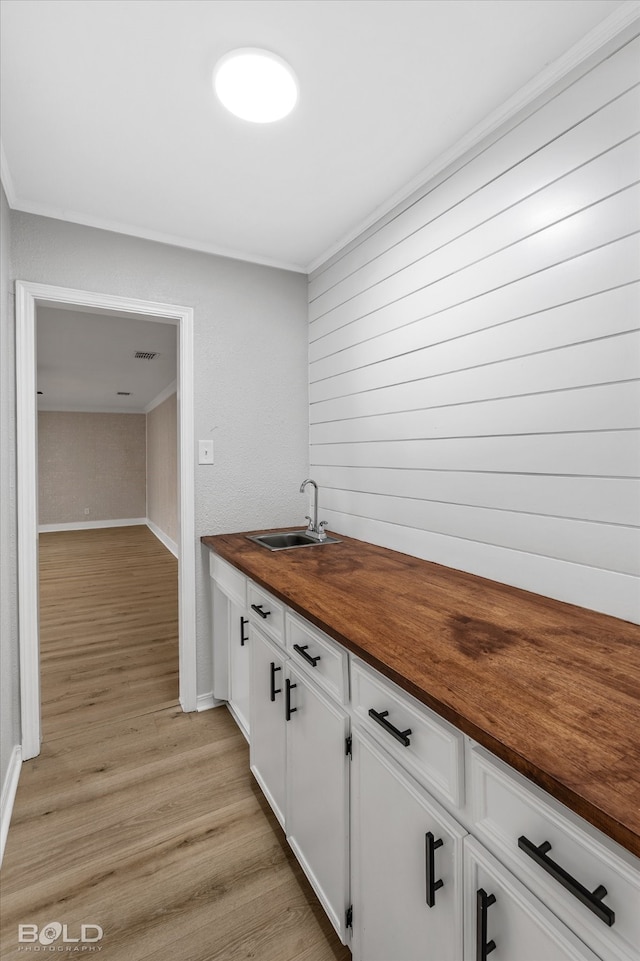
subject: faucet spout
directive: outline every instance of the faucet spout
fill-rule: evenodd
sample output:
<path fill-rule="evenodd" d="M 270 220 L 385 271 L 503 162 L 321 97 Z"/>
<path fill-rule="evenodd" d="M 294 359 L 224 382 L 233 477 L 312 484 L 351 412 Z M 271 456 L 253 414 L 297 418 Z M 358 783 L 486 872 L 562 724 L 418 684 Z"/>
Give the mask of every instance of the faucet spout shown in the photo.
<path fill-rule="evenodd" d="M 314 490 L 313 505 L 313 519 L 310 528 L 310 532 L 316 535 L 320 533 L 318 526 L 318 485 L 314 480 L 309 478 L 303 481 L 300 487 L 300 493 L 303 493 L 307 485 L 312 485 Z"/>

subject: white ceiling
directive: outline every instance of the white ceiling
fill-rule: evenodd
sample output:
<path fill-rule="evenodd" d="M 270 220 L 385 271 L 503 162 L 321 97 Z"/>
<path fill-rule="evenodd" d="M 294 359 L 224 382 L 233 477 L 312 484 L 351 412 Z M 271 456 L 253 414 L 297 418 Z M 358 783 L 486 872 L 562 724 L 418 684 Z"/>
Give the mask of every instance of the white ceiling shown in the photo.
<path fill-rule="evenodd" d="M 68 308 L 37 307 L 37 390 L 44 392 L 38 398 L 38 410 L 64 410 L 141 412 L 177 379 L 176 347 L 177 343 L 177 327 L 170 323 L 141 320 L 125 313 L 118 314 L 94 313 Z M 159 353 L 154 360 L 134 360 L 134 353 L 139 350 Z M 131 396 L 118 396 L 117 391 L 130 391 Z"/>
<path fill-rule="evenodd" d="M 2 0 L 2 173 L 10 204 L 15 208 L 259 262 L 307 270 L 370 219 L 472 130 L 607 18 L 634 4 L 617 0 Z M 293 115 L 274 125 L 250 125 L 227 114 L 212 94 L 211 75 L 217 60 L 230 49 L 243 46 L 266 47 L 290 62 L 300 80 L 300 102 Z"/>

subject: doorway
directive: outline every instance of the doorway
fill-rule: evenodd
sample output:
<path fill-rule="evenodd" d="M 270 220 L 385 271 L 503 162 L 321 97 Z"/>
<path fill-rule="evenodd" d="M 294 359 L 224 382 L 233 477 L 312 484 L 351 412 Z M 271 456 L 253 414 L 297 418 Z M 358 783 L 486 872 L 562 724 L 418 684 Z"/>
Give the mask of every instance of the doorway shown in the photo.
<path fill-rule="evenodd" d="M 18 281 L 16 285 L 16 364 L 17 388 L 18 566 L 22 741 L 22 760 L 36 756 L 40 750 L 41 735 L 38 596 L 38 505 L 36 371 L 36 309 L 48 307 L 84 310 L 97 314 L 172 324 L 177 327 L 178 484 L 178 531 L 177 535 L 179 616 L 179 698 L 183 711 L 196 711 L 195 572 L 193 438 L 193 308 L 162 304 L 97 293 Z"/>

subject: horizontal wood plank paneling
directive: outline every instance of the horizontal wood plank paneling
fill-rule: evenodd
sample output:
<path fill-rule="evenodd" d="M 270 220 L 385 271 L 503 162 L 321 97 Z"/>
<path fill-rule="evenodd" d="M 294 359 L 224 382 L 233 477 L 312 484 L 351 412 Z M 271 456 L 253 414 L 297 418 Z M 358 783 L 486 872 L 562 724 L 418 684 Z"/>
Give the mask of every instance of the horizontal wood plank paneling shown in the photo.
<path fill-rule="evenodd" d="M 415 230 L 421 229 L 430 219 L 446 212 L 472 194 L 497 181 L 530 157 L 534 157 L 557 140 L 569 136 L 574 129 L 586 124 L 604 108 L 638 84 L 638 61 L 640 57 L 640 41 L 636 37 L 627 42 L 615 55 L 606 59 L 582 76 L 563 84 L 557 94 L 541 104 L 535 104 L 491 137 L 486 144 L 481 144 L 398 207 L 314 272 L 310 280 L 310 296 L 313 301 L 326 290 Z M 571 155 L 570 165 L 575 166 L 591 155 L 588 144 L 578 148 L 577 157 Z M 517 197 L 525 196 L 527 190 L 522 188 Z M 541 182 L 532 177 L 533 188 Z M 589 126 L 584 128 L 589 139 Z"/>
<path fill-rule="evenodd" d="M 640 182 L 640 41 L 631 28 L 620 38 L 618 51 L 590 64 L 453 165 L 330 260 L 310 278 L 310 463 L 321 490 L 321 512 L 337 531 L 614 614 L 640 621 Z"/>
<path fill-rule="evenodd" d="M 507 198 L 483 197 L 485 204 L 481 209 L 468 209 L 473 206 L 467 201 L 431 224 L 424 230 L 392 248 L 393 257 L 382 257 L 334 287 L 313 304 L 312 321 L 358 296 L 366 287 L 377 288 L 384 299 L 392 299 L 395 292 L 421 286 L 425 269 L 441 276 L 451 269 L 459 269 L 459 264 L 473 263 L 479 250 L 486 251 L 498 250 L 577 213 L 602 199 L 604 190 L 608 195 L 637 181 L 640 156 L 640 140 L 637 133 L 624 131 L 628 138 L 564 176 L 552 180 L 550 184 L 531 193 L 516 203 L 508 204 Z M 629 104 L 623 104 L 640 113 L 640 87 Z"/>
<path fill-rule="evenodd" d="M 421 406 L 435 406 L 513 396 L 522 393 L 535 393 L 633 379 L 638 376 L 638 353 L 640 333 L 636 331 L 571 346 L 473 366 L 473 356 L 460 356 L 458 369 L 451 369 L 452 361 L 444 353 L 431 367 L 426 359 L 411 355 L 351 372 L 310 386 L 311 403 L 338 398 L 337 410 L 348 411 L 347 398 L 358 404 L 358 412 L 383 412 L 396 409 L 415 409 Z M 325 411 L 320 419 L 328 419 Z M 394 380 L 393 375 L 403 379 Z"/>
<path fill-rule="evenodd" d="M 379 337 L 340 352 L 311 365 L 311 377 L 313 383 L 348 372 L 412 355 L 423 369 L 427 358 L 429 372 L 440 365 L 447 369 L 452 360 L 458 365 L 461 357 L 475 366 L 607 337 L 620 333 L 635 332 L 637 328 L 637 313 L 640 306 L 640 287 L 635 283 L 502 324 L 483 327 L 468 333 L 446 337 L 443 328 L 438 335 L 435 324 L 419 323 L 395 331 L 387 337 Z M 467 338 L 460 344 L 460 337 Z"/>
<path fill-rule="evenodd" d="M 516 282 L 495 288 L 478 296 L 466 297 L 452 306 L 427 305 L 422 313 L 414 311 L 408 298 L 399 302 L 392 309 L 379 311 L 334 332 L 318 341 L 310 344 L 310 360 L 337 353 L 353 345 L 387 335 L 393 338 L 395 331 L 414 324 L 423 324 L 431 331 L 434 343 L 477 330 L 541 312 L 621 286 L 640 277 L 639 255 L 640 240 L 636 234 L 570 259 L 540 272 L 534 272 Z M 323 353 L 314 354 L 314 343 Z"/>
<path fill-rule="evenodd" d="M 595 525 L 591 522 L 475 507 L 401 497 L 330 490 L 325 492 L 323 509 L 358 517 L 374 517 L 388 523 L 528 552 L 640 576 L 640 558 L 635 528 L 615 525 Z"/>
<path fill-rule="evenodd" d="M 537 232 L 524 235 L 521 241 L 491 248 L 482 255 L 479 249 L 473 261 L 457 261 L 454 251 L 448 247 L 428 261 L 418 278 L 415 272 L 408 277 L 395 275 L 386 282 L 368 288 L 317 321 L 313 327 L 313 333 L 326 333 L 370 314 L 384 310 L 388 312 L 398 301 L 407 300 L 418 318 L 427 312 L 448 307 L 460 302 L 461 291 L 468 299 L 501 287 L 639 231 L 640 186 L 635 184 L 629 188 L 614 192 L 575 214 Z"/>
<path fill-rule="evenodd" d="M 314 463 L 343 466 L 398 467 L 409 469 L 471 470 L 476 471 L 491 470 L 495 471 L 623 477 L 638 477 L 640 473 L 639 431 L 603 431 L 597 432 L 473 437 L 442 439 L 319 445 L 314 448 Z"/>
<path fill-rule="evenodd" d="M 494 435 L 579 432 L 583 431 L 640 428 L 640 380 L 550 393 L 533 394 L 474 403 L 399 412 L 312 424 L 310 430 L 311 444 L 316 445 L 327 443 L 356 443 L 367 441 L 426 439 Z"/>
<path fill-rule="evenodd" d="M 616 478 L 464 471 L 406 470 L 394 468 L 325 467 L 314 465 L 314 475 L 322 490 L 323 506 L 326 490 L 350 491 L 413 498 L 423 498 L 431 501 L 500 509 L 634 526 L 640 526 L 640 480 Z"/>

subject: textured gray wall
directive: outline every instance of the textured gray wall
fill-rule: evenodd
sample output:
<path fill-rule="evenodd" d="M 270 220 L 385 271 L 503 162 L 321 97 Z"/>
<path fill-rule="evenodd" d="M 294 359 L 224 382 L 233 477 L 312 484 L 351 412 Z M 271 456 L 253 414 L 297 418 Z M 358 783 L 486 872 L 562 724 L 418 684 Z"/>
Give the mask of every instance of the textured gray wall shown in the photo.
<path fill-rule="evenodd" d="M 307 316 L 305 276 L 152 242 L 98 229 L 13 211 L 11 215 L 12 276 L 17 279 L 193 307 L 195 320 L 194 343 L 195 365 L 194 411 L 195 437 L 215 439 L 215 465 L 195 467 L 195 528 L 193 544 L 197 577 L 198 695 L 212 691 L 207 555 L 199 544 L 200 535 L 303 522 L 307 503 L 297 490 L 308 469 Z"/>
<path fill-rule="evenodd" d="M 15 453 L 16 434 L 15 423 L 15 335 L 14 302 L 11 278 L 10 245 L 10 214 L 4 191 L 0 188 L 0 433 L 1 440 L 0 457 L 0 787 L 4 785 L 11 752 L 20 739 L 17 610 L 17 581 Z"/>

